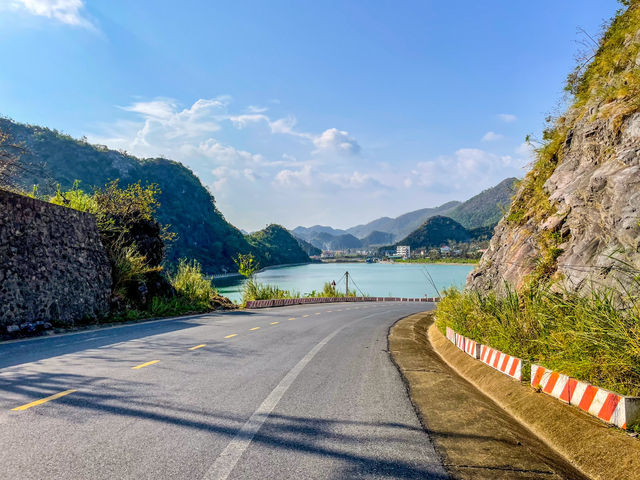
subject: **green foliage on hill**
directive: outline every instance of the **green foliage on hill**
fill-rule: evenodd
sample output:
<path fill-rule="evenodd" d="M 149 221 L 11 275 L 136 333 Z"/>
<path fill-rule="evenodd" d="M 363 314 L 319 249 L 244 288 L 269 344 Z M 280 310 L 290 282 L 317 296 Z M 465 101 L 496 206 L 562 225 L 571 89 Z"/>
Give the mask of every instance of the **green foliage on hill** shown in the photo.
<path fill-rule="evenodd" d="M 487 189 L 458 206 L 446 215 L 456 221 L 468 229 L 490 226 L 497 224 L 508 208 L 515 193 L 516 178 L 509 178 L 504 180 L 494 187 Z"/>
<path fill-rule="evenodd" d="M 397 243 L 400 245 L 408 245 L 413 249 L 425 247 L 427 248 L 445 245 L 450 241 L 461 242 L 469 241 L 472 237 L 469 231 L 453 219 L 441 216 L 436 216 L 430 218 L 417 229 Z"/>
<path fill-rule="evenodd" d="M 262 267 L 272 265 L 299 263 L 306 263 L 310 261 L 309 257 L 301 247 L 297 239 L 287 230 L 283 226 L 272 224 L 262 230 L 249 235 L 245 237 L 249 244 L 253 247 L 258 264 Z"/>

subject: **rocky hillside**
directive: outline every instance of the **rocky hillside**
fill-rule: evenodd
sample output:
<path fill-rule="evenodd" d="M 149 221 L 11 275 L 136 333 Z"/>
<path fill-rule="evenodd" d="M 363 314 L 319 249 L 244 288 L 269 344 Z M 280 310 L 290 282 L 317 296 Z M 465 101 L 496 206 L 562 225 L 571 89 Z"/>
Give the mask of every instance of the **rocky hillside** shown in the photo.
<path fill-rule="evenodd" d="M 603 35 L 594 59 L 586 66 L 577 68 L 569 77 L 567 89 L 573 97 L 573 104 L 543 134 L 542 140 L 537 144 L 537 160 L 521 184 L 508 213 L 497 226 L 489 248 L 477 268 L 468 278 L 468 286 L 483 290 L 500 289 L 504 280 L 518 287 L 534 282 L 559 281 L 574 292 L 595 286 L 619 286 L 619 282 L 627 284 L 640 266 L 640 2 L 634 0 L 626 11 L 619 12 Z"/>
<path fill-rule="evenodd" d="M 177 238 L 167 251 L 166 260 L 173 262 L 182 257 L 199 260 L 205 272 L 214 273 L 236 270 L 233 258 L 239 253 L 253 253 L 261 259 L 262 267 L 278 263 L 295 263 L 301 261 L 300 251 L 284 250 L 293 252 L 291 257 L 267 254 L 248 242 L 240 231 L 226 221 L 223 215 L 216 207 L 213 195 L 201 183 L 191 170 L 177 162 L 161 158 L 143 159 L 78 140 L 50 129 L 17 123 L 0 117 L 0 131 L 9 135 L 13 142 L 23 144 L 26 150 L 20 159 L 21 168 L 18 173 L 17 183 L 30 192 L 36 184 L 40 195 L 53 194 L 58 184 L 62 190 L 69 189 L 76 180 L 80 181 L 80 187 L 89 191 L 95 186 L 100 187 L 113 180 L 119 179 L 122 187 L 139 181 L 144 185 L 153 183 L 158 185 L 161 191 L 159 198 L 161 205 L 157 213 L 159 221 L 170 226 L 170 230 L 177 233 Z"/>

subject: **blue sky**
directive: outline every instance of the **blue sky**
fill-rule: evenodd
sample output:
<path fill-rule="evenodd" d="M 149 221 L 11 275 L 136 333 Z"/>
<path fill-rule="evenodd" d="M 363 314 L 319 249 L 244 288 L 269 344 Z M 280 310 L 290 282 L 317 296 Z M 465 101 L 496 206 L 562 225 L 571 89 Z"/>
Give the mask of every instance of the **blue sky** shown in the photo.
<path fill-rule="evenodd" d="M 619 6 L 615 0 L 463 1 L 239 1 L 0 0 L 0 40 L 4 57 L 0 80 L 0 113 L 21 122 L 43 125 L 141 156 L 163 156 L 184 162 L 210 187 L 222 212 L 236 226 L 252 231 L 273 222 L 292 227 L 319 223 L 343 227 L 471 196 L 509 176 L 522 176 L 531 157 L 523 139 L 528 132 L 539 136 L 546 116 L 562 109 L 562 85 L 580 49 L 578 27 L 594 35 Z"/>

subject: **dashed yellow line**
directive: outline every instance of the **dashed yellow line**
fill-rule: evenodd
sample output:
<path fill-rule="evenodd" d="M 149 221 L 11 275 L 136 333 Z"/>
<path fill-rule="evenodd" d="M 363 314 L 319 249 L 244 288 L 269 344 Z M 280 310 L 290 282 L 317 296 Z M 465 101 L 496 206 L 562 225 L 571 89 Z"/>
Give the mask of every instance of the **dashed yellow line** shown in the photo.
<path fill-rule="evenodd" d="M 139 369 L 155 364 L 159 362 L 159 360 L 154 360 L 132 367 L 132 369 Z"/>
<path fill-rule="evenodd" d="M 315 315 L 319 315 L 322 313 L 320 312 L 316 312 Z"/>
<path fill-rule="evenodd" d="M 342 309 L 338 309 L 337 312 L 342 312 Z"/>
<path fill-rule="evenodd" d="M 276 325 L 280 323 L 281 322 L 274 321 L 276 322 L 271 322 L 271 325 Z"/>
<path fill-rule="evenodd" d="M 196 350 L 202 348 L 206 346 L 206 344 L 199 344 L 201 345 L 197 345 L 189 348 L 189 350 Z"/>
<path fill-rule="evenodd" d="M 50 401 L 70 394 L 78 390 L 70 389 L 47 397 L 39 400 L 34 401 L 18 407 L 11 409 L 14 411 L 22 411 L 30 408 Z"/>
<path fill-rule="evenodd" d="M 238 335 L 239 334 L 231 334 L 224 337 L 226 339 L 232 338 Z"/>
<path fill-rule="evenodd" d="M 327 312 L 327 313 L 331 313 L 334 311 L 330 310 L 328 311 Z"/>
<path fill-rule="evenodd" d="M 304 316 L 303 314 L 303 318 L 304 318 L 311 316 L 309 314 L 305 314 Z"/>
<path fill-rule="evenodd" d="M 292 321 L 297 319 L 294 317 L 290 318 L 287 320 Z"/>
<path fill-rule="evenodd" d="M 253 327 L 255 328 L 251 328 L 250 331 L 254 331 L 260 329 L 260 327 Z"/>

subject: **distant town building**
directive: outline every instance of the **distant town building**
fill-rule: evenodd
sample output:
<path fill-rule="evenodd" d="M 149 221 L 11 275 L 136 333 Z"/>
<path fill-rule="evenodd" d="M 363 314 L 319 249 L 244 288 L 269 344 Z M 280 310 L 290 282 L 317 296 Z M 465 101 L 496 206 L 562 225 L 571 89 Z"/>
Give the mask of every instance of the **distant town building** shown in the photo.
<path fill-rule="evenodd" d="M 396 247 L 396 255 L 398 255 L 402 257 L 403 258 L 409 258 L 410 256 L 410 246 L 402 245 Z"/>

